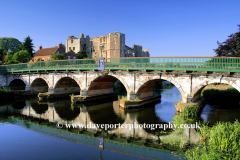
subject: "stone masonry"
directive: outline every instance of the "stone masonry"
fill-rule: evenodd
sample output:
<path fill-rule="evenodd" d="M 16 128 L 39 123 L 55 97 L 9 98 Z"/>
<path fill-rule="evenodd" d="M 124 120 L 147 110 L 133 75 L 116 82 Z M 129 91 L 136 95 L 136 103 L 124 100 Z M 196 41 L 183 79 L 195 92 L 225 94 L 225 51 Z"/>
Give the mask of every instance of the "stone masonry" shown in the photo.
<path fill-rule="evenodd" d="M 76 53 L 80 51 L 85 51 L 88 56 L 92 58 L 99 58 L 101 55 L 101 50 L 100 45 L 102 44 L 103 45 L 102 52 L 102 56 L 106 58 L 110 58 L 129 57 L 133 57 L 133 53 L 135 53 L 135 57 L 150 57 L 149 50 L 147 49 L 142 49 L 142 46 L 138 45 L 133 45 L 133 47 L 131 48 L 125 45 L 125 34 L 119 33 L 121 32 L 115 31 L 117 32 L 106 34 L 108 35 L 102 36 L 97 36 L 99 37 L 90 38 L 88 34 L 85 39 L 84 37 L 84 33 L 80 33 L 80 38 L 77 38 L 73 36 L 69 36 L 67 40 L 66 41 L 66 53 L 72 51 Z"/>
<path fill-rule="evenodd" d="M 49 92 L 80 92 L 82 96 L 87 95 L 85 96 L 99 95 L 113 93 L 113 87 L 114 83 L 118 80 L 125 86 L 127 92 L 127 96 L 128 100 L 132 100 L 137 97 L 141 99 L 149 97 L 154 96 L 155 84 L 156 80 L 157 81 L 165 80 L 170 82 L 176 86 L 181 93 L 183 102 L 187 103 L 195 100 L 199 97 L 202 90 L 205 86 L 211 83 L 224 83 L 232 86 L 240 92 L 240 81 L 238 77 L 229 77 L 221 75 L 203 75 L 199 74 L 194 75 L 188 74 L 178 74 L 137 71 L 133 72 L 123 71 L 103 71 L 88 71 L 82 72 L 78 71 L 70 73 L 71 72 L 60 73 L 62 72 L 54 73 L 55 72 L 43 74 L 45 73 L 37 74 L 32 73 L 26 74 L 8 74 L 0 75 L 0 87 L 5 88 L 10 88 L 10 82 L 16 79 L 19 79 L 24 82 L 25 86 L 25 90 L 31 91 L 34 86 L 37 93 L 38 88 L 40 93 L 43 89 L 43 87 L 48 89 Z M 40 79 L 46 82 L 46 83 L 41 82 Z"/>

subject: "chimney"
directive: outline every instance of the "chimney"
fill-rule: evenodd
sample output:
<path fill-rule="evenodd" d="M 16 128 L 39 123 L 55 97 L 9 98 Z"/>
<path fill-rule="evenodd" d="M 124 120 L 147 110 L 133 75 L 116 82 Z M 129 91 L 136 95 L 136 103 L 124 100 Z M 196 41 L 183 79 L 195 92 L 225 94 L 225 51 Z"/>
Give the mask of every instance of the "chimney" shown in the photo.
<path fill-rule="evenodd" d="M 39 47 L 39 50 L 43 49 L 42 48 L 41 44 Z"/>
<path fill-rule="evenodd" d="M 62 48 L 62 44 L 58 44 L 58 48 Z"/>

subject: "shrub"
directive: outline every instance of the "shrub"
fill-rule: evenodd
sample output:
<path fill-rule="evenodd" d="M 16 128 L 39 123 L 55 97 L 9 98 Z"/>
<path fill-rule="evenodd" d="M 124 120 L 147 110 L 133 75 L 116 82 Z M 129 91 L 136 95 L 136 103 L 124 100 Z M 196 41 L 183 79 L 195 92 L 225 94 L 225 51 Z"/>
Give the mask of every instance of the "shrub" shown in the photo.
<path fill-rule="evenodd" d="M 140 100 L 137 96 L 134 100 L 135 101 L 139 101 Z"/>
<path fill-rule="evenodd" d="M 195 147 L 191 149 L 187 150 L 186 155 L 188 159 L 198 159 L 202 160 L 209 159 L 213 160 L 222 159 L 240 159 L 240 124 L 237 120 L 233 123 L 228 122 L 222 123 L 218 123 L 210 129 L 206 124 L 200 127 L 204 129 L 200 129 L 200 135 L 206 139 L 202 144 L 200 147 Z"/>
<path fill-rule="evenodd" d="M 204 90 L 202 94 L 207 103 L 221 105 L 228 105 L 226 106 L 233 105 L 237 105 L 239 104 L 240 94 L 236 89 L 232 88 L 226 90 L 220 91 L 222 90 L 208 89 Z"/>
<path fill-rule="evenodd" d="M 121 102 L 125 102 L 127 100 L 127 96 L 122 96 L 120 100 Z"/>

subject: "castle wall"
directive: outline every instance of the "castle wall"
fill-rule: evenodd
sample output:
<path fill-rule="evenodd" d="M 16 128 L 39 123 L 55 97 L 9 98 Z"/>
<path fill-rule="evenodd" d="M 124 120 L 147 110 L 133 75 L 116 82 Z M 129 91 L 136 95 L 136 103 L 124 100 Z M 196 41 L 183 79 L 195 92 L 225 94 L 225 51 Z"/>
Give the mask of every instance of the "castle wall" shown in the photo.
<path fill-rule="evenodd" d="M 101 57 L 101 50 L 100 45 L 102 44 L 103 45 L 102 52 L 102 56 L 106 58 L 112 58 L 129 57 L 133 57 L 132 53 L 135 53 L 135 57 L 149 57 L 149 50 L 145 49 L 146 50 L 142 50 L 142 46 L 138 45 L 133 45 L 133 47 L 131 48 L 125 45 L 125 35 L 117 31 L 113 33 L 110 33 L 104 36 L 100 36 L 92 38 L 88 37 L 87 35 L 85 39 L 84 36 L 81 32 L 79 39 L 75 38 L 76 37 L 70 36 L 66 42 L 66 52 L 67 52 L 71 51 L 70 50 L 69 46 L 76 54 L 78 51 L 85 51 L 89 57 L 93 58 L 97 58 Z M 75 47 L 75 50 L 73 50 L 73 47 Z M 73 39 L 73 43 L 71 42 Z"/>

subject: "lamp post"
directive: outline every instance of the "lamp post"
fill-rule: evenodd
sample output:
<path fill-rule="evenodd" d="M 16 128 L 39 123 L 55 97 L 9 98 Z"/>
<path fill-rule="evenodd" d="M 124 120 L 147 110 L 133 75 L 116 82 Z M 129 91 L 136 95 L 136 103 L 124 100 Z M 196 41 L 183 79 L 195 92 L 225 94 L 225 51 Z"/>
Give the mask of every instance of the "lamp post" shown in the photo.
<path fill-rule="evenodd" d="M 104 62 L 105 58 L 102 56 L 102 48 L 104 47 L 102 43 L 100 46 L 101 50 L 101 57 L 99 57 L 99 63 L 98 61 L 99 65 L 98 70 L 104 70 Z"/>
<path fill-rule="evenodd" d="M 103 44 L 100 45 L 101 51 L 101 58 L 102 56 L 102 52 Z"/>

